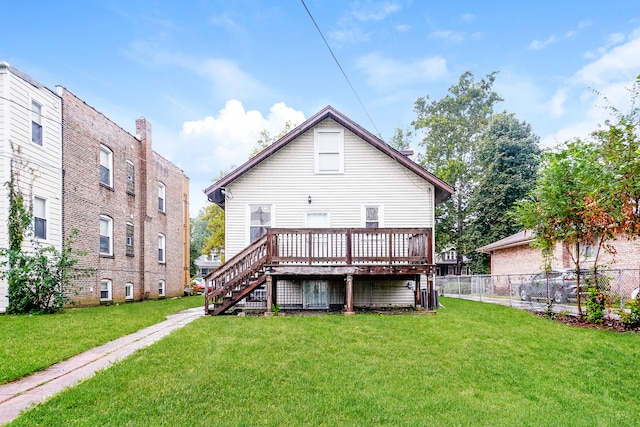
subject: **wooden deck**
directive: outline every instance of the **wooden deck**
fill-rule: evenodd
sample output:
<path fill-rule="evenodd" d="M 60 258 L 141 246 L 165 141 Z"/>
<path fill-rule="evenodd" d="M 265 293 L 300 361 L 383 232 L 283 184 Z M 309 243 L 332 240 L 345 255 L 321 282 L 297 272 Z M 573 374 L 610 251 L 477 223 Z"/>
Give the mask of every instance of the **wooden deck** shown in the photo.
<path fill-rule="evenodd" d="M 419 275 L 434 273 L 432 241 L 432 230 L 428 228 L 383 228 L 293 229 L 271 228 L 267 234 L 227 262 L 205 279 L 211 288 L 205 295 L 205 311 L 217 314 L 229 308 L 246 296 L 258 286 L 266 282 L 267 290 L 267 310 L 271 308 L 272 280 L 280 276 L 344 276 L 347 284 L 345 307 L 346 312 L 353 312 L 352 278 L 359 275 L 394 276 L 415 276 L 417 281 L 416 292 L 416 304 L 420 303 Z"/>

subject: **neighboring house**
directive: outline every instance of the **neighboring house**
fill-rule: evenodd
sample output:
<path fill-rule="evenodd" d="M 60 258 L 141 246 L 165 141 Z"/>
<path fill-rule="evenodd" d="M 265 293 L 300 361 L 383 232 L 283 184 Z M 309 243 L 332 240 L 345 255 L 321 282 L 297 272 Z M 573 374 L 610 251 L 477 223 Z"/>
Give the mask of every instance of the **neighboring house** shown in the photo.
<path fill-rule="evenodd" d="M 218 258 L 215 254 L 208 254 L 206 255 L 200 255 L 194 262 L 197 267 L 196 277 L 204 277 L 218 268 L 222 264 Z"/>
<path fill-rule="evenodd" d="M 225 263 L 206 279 L 215 286 L 213 292 L 206 295 L 207 309 L 214 313 L 223 312 L 239 302 L 271 310 L 272 304 L 284 309 L 344 309 L 348 314 L 358 307 L 389 307 L 414 306 L 421 303 L 421 286 L 428 290 L 435 270 L 433 252 L 434 207 L 451 196 L 454 189 L 333 108 L 328 106 L 204 191 L 210 200 L 225 210 Z"/>
<path fill-rule="evenodd" d="M 534 239 L 531 231 L 525 230 L 479 248 L 478 251 L 489 254 L 491 258 L 491 275 L 532 274 L 543 270 L 543 260 L 541 250 L 530 247 Z M 599 265 L 617 269 L 640 269 L 640 242 L 624 238 L 620 238 L 609 243 L 617 250 L 615 256 L 603 252 L 599 256 L 598 261 Z M 570 268 L 574 267 L 571 255 L 568 250 L 561 242 L 557 242 L 551 262 L 551 268 Z M 582 245 L 580 251 L 580 263 L 585 268 L 591 268 L 595 260 L 595 245 Z"/>
<path fill-rule="evenodd" d="M 439 276 L 455 275 L 458 255 L 456 250 L 454 247 L 450 247 L 443 250 L 435 256 L 436 270 L 435 275 L 441 277 Z M 461 270 L 461 275 L 467 275 L 471 274 L 469 266 L 468 267 L 469 259 L 465 256 L 463 256 Z"/>
<path fill-rule="evenodd" d="M 73 299 L 83 304 L 110 303 L 178 296 L 182 295 L 184 286 L 189 282 L 189 209 L 188 191 L 189 181 L 182 170 L 152 150 L 151 125 L 144 118 L 136 119 L 136 136 L 130 134 L 65 88 L 58 86 L 57 90 L 62 100 L 64 197 L 64 232 L 67 236 L 74 227 L 80 230 L 73 247 L 88 254 L 80 259 L 79 265 L 97 269 L 92 277 L 80 279 L 77 283 Z"/>
<path fill-rule="evenodd" d="M 11 181 L 11 168 L 20 175 L 19 181 L 22 192 L 29 197 L 33 208 L 33 237 L 44 246 L 53 246 L 60 251 L 62 244 L 62 175 L 61 171 L 62 157 L 61 113 L 62 109 L 61 100 L 58 95 L 34 79 L 4 62 L 0 62 L 0 192 L 0 246 L 8 248 L 7 217 L 9 208 L 7 190 L 5 183 Z M 5 312 L 8 304 L 8 283 L 4 280 L 0 280 L 0 312 Z M 22 246 L 28 250 L 31 243 L 27 238 Z"/>

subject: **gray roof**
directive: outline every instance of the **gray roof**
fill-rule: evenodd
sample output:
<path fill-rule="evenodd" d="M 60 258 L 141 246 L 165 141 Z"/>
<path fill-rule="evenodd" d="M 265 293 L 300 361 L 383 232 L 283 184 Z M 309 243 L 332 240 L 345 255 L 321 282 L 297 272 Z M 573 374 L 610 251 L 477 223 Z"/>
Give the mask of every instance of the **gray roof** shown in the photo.
<path fill-rule="evenodd" d="M 501 249 L 528 244 L 534 240 L 533 233 L 529 230 L 522 230 L 522 231 L 489 244 L 481 247 L 477 249 L 477 251 L 489 254 L 496 250 Z"/>

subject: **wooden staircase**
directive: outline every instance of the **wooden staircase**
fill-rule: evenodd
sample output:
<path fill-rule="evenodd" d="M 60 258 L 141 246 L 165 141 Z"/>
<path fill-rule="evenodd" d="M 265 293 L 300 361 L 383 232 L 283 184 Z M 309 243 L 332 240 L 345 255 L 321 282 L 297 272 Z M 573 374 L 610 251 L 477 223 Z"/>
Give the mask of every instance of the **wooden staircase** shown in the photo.
<path fill-rule="evenodd" d="M 211 273 L 205 277 L 206 288 L 205 295 L 205 313 L 215 315 L 222 314 L 240 301 L 265 282 L 266 278 L 264 268 L 267 262 L 268 254 L 267 236 L 265 235 Z"/>

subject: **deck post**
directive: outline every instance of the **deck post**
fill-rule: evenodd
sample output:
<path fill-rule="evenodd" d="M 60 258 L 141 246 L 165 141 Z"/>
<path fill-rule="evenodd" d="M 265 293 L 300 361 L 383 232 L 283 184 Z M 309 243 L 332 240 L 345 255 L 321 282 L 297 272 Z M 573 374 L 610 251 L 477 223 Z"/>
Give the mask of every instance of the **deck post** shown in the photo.
<path fill-rule="evenodd" d="M 266 316 L 273 316 L 272 307 L 273 300 L 272 295 L 272 291 L 273 285 L 272 287 L 273 276 L 269 274 L 268 274 L 266 278 L 266 306 L 267 304 L 266 310 L 264 314 Z"/>
<path fill-rule="evenodd" d="M 345 315 L 355 315 L 353 304 L 353 275 L 347 275 L 346 280 L 346 306 Z"/>
<path fill-rule="evenodd" d="M 421 297 L 421 293 L 420 276 L 418 273 L 415 277 L 415 302 L 416 308 L 422 305 Z"/>

